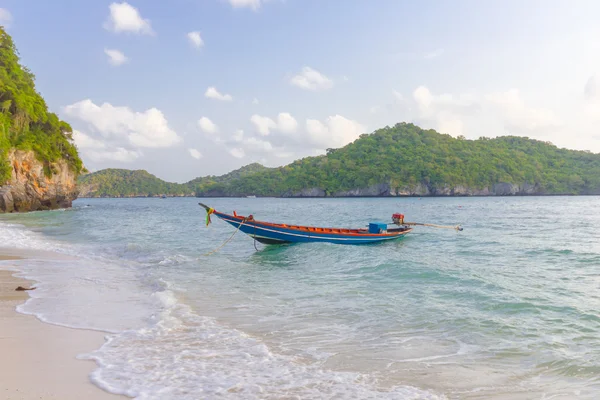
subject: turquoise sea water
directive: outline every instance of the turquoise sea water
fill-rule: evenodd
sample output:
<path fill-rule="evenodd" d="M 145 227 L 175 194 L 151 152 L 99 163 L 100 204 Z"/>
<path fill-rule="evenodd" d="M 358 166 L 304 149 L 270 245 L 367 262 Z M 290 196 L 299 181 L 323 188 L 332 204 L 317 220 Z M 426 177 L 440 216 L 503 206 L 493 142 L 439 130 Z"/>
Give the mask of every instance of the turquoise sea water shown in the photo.
<path fill-rule="evenodd" d="M 42 256 L 17 263 L 20 271 L 41 282 L 32 299 L 18 309 L 52 323 L 107 331 L 108 342 L 100 349 L 80 357 L 96 359 L 100 367 L 91 375 L 95 383 L 107 390 L 143 399 L 270 399 L 367 398 L 414 399 L 597 399 L 600 393 L 600 197 L 515 197 L 511 198 L 300 199 L 79 199 L 71 210 L 0 216 L 0 246 L 50 250 L 62 254 L 58 258 Z M 393 212 L 403 212 L 408 220 L 446 224 L 462 223 L 464 231 L 419 228 L 400 241 L 368 246 L 301 244 L 276 247 L 262 246 L 240 232 L 217 255 L 201 256 L 226 240 L 235 229 L 216 218 L 207 229 L 199 200 L 223 211 L 254 215 L 256 219 L 299 224 L 351 227 L 364 226 L 371 221 L 389 221 Z"/>

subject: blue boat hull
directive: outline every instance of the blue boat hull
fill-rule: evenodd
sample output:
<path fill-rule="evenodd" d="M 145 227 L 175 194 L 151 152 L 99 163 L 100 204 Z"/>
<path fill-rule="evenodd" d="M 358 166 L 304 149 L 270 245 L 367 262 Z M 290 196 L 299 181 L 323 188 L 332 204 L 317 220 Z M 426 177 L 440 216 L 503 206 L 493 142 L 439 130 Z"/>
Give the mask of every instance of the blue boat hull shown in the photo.
<path fill-rule="evenodd" d="M 278 224 L 271 224 L 253 220 L 248 220 L 243 217 L 234 216 L 214 211 L 213 214 L 242 232 L 265 244 L 278 244 L 304 242 L 321 242 L 352 245 L 375 243 L 399 239 L 412 230 L 411 228 L 395 232 L 376 234 L 355 234 L 310 232 L 292 228 L 287 228 L 283 227 Z"/>

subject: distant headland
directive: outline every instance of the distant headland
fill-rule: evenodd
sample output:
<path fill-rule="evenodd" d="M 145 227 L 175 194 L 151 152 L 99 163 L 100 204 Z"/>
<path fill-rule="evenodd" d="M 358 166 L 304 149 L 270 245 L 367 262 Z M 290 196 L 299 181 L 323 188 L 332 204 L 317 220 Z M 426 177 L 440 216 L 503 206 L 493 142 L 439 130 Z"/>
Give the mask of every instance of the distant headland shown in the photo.
<path fill-rule="evenodd" d="M 232 197 L 376 197 L 399 196 L 495 196 L 518 195 L 579 195 L 600 194 L 600 154 L 558 148 L 551 143 L 522 137 L 510 136 L 472 140 L 422 129 L 413 124 L 403 122 L 361 136 L 352 143 L 338 149 L 328 149 L 326 155 L 304 158 L 282 167 L 268 168 L 256 163 L 248 165 L 221 176 L 205 176 L 180 184 L 166 182 L 143 170 L 106 169 L 79 177 L 80 197 L 159 197 L 163 196 Z"/>

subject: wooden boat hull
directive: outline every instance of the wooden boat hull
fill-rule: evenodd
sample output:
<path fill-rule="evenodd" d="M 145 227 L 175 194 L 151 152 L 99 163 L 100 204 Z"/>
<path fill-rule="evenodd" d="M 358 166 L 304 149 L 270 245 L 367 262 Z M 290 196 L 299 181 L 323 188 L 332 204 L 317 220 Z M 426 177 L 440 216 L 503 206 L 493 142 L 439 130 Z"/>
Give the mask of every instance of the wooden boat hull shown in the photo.
<path fill-rule="evenodd" d="M 211 213 L 258 241 L 265 244 L 279 244 L 303 242 L 321 242 L 350 245 L 367 244 L 388 241 L 398 239 L 412 231 L 412 228 L 399 228 L 391 229 L 384 233 L 369 233 L 365 230 L 336 228 L 319 228 L 303 226 L 295 226 L 283 224 L 276 224 L 258 221 L 245 217 L 227 214 L 216 211 Z"/>

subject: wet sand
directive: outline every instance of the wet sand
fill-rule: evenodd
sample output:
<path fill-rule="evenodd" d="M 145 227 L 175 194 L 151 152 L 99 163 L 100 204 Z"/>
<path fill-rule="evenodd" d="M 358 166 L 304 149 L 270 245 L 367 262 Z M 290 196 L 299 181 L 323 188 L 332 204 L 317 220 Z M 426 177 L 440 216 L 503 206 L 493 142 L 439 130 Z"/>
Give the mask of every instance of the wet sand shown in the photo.
<path fill-rule="evenodd" d="M 13 276 L 16 272 L 1 269 L 11 268 L 9 260 L 21 258 L 11 251 L 9 256 L 0 254 L 0 398 L 8 400 L 51 399 L 62 400 L 99 399 L 126 399 L 126 397 L 113 395 L 103 391 L 90 382 L 89 375 L 97 366 L 93 361 L 75 359 L 78 354 L 89 352 L 100 347 L 104 342 L 104 333 L 57 326 L 41 322 L 36 317 L 17 313 L 16 307 L 26 301 L 29 295 L 27 291 L 14 291 L 18 286 L 27 287 L 35 286 L 35 282 L 31 282 Z"/>

